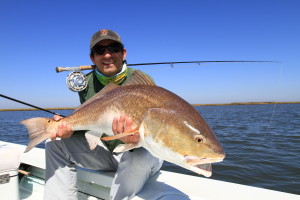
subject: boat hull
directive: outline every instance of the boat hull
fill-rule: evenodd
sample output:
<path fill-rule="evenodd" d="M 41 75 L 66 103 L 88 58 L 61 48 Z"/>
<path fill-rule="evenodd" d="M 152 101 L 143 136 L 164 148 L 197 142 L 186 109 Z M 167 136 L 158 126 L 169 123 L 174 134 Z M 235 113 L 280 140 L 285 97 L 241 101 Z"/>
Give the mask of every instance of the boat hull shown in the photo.
<path fill-rule="evenodd" d="M 178 199 L 183 200 L 187 199 L 200 200 L 218 200 L 222 199 L 241 200 L 265 199 L 280 200 L 284 199 L 295 200 L 300 200 L 300 195 L 291 194 L 272 190 L 215 180 L 201 177 L 182 174 L 160 170 L 157 174 L 150 178 L 141 191 L 133 200 L 158 199 L 163 197 L 165 199 Z M 35 199 L 43 199 L 45 164 L 45 154 L 44 149 L 34 148 L 29 152 L 23 154 L 26 146 L 17 144 L 4 142 L 0 141 L 0 146 L 4 144 L 16 149 L 20 152 L 21 158 L 21 164 L 19 168 L 29 172 L 29 175 L 24 175 L 21 177 L 19 185 L 20 199 L 24 199 L 28 200 Z M 109 199 L 109 194 L 112 181 L 114 176 L 114 172 L 105 172 L 78 168 L 78 181 L 77 185 L 79 192 L 79 199 Z M 1 192 L 0 195 L 0 199 L 11 199 L 5 197 Z M 17 188 L 13 189 L 10 193 L 17 192 Z"/>

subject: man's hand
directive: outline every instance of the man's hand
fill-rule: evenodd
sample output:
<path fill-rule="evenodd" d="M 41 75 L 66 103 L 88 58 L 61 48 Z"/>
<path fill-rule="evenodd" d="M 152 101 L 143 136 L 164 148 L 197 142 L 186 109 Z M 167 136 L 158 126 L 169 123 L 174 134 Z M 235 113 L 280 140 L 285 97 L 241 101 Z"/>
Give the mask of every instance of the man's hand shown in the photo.
<path fill-rule="evenodd" d="M 57 132 L 53 132 L 50 137 L 52 141 L 56 139 L 57 137 L 62 138 L 68 138 L 72 136 L 74 132 L 73 131 L 70 126 L 65 123 L 60 123 L 58 126 Z M 54 115 L 53 118 L 56 121 L 58 121 L 62 119 L 64 117 L 62 117 L 58 115 Z"/>
<path fill-rule="evenodd" d="M 120 118 L 116 117 L 114 118 L 112 126 L 113 133 L 116 135 L 120 133 L 121 133 L 132 130 L 132 120 L 131 118 L 126 116 L 127 115 L 121 115 Z M 140 135 L 137 133 L 132 134 L 134 135 L 130 135 L 120 139 L 122 142 L 127 143 L 138 143 L 140 138 Z"/>

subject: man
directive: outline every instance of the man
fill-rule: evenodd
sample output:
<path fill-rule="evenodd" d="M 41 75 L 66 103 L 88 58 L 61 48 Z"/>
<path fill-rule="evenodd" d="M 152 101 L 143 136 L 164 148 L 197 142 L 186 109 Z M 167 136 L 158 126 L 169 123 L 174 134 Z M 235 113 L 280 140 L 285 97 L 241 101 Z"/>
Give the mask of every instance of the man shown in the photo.
<path fill-rule="evenodd" d="M 52 141 L 46 141 L 46 175 L 45 192 L 44 199 L 77 199 L 76 176 L 76 166 L 96 170 L 114 170 L 116 172 L 111 189 L 110 198 L 115 200 L 130 199 L 136 195 L 142 188 L 148 178 L 157 172 L 162 165 L 162 161 L 154 157 L 146 150 L 142 148 L 135 149 L 132 151 L 118 154 L 112 153 L 113 149 L 120 143 L 130 143 L 139 141 L 139 135 L 128 136 L 120 141 L 118 140 L 102 143 L 91 151 L 86 140 L 83 132 L 73 132 L 67 124 L 62 124 L 56 133 L 53 133 L 51 137 Z M 89 79 L 87 88 L 79 93 L 81 103 L 85 102 L 95 94 L 105 87 L 110 81 L 120 85 L 129 80 L 134 70 L 126 66 L 125 58 L 127 53 L 119 35 L 113 31 L 104 29 L 99 31 L 94 34 L 90 42 L 90 57 L 92 61 L 96 66 L 95 70 L 87 75 L 88 81 Z M 116 134 L 132 129 L 132 122 L 130 117 L 123 115 L 115 117 L 112 123 L 112 131 Z M 60 116 L 53 116 L 56 121 L 60 120 Z M 58 136 L 62 140 L 55 140 Z"/>

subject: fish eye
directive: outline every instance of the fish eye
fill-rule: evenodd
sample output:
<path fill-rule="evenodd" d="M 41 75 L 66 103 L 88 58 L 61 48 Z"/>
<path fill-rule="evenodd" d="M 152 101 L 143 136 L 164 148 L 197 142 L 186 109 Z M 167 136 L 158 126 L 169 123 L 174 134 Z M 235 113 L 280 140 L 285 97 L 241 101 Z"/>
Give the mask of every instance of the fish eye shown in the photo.
<path fill-rule="evenodd" d="M 195 139 L 197 143 L 203 143 L 203 138 L 199 136 L 196 136 Z"/>

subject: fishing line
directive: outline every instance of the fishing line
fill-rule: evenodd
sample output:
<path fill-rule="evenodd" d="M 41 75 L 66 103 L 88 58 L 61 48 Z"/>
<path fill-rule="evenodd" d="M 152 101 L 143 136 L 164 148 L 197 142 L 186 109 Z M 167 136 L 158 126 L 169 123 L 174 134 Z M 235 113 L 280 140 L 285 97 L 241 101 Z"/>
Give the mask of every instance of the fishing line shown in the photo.
<path fill-rule="evenodd" d="M 44 111 L 52 114 L 57 115 L 64 117 L 66 117 L 62 115 L 51 111 L 37 106 L 30 104 L 20 100 L 15 99 L 11 97 L 5 96 L 7 95 L 0 94 L 1 97 L 8 99 L 12 101 L 13 101 L 26 105 L 30 107 L 36 108 L 36 109 Z"/>
<path fill-rule="evenodd" d="M 263 136 L 259 141 L 259 142 L 254 149 L 249 152 L 250 153 L 246 153 L 243 155 L 251 155 L 256 152 L 258 151 L 258 149 L 263 143 L 264 142 L 267 135 L 270 134 L 269 132 L 271 125 L 271 124 L 273 121 L 276 110 L 278 103 L 274 103 L 272 107 L 273 107 L 271 112 L 271 116 L 267 123 L 266 131 L 265 129 Z M 283 70 L 283 65 L 280 61 L 280 68 L 278 81 L 277 90 L 279 90 L 279 87 L 281 83 Z M 242 155 L 244 154 L 238 153 L 232 153 L 229 155 Z M 239 160 L 239 162 L 241 162 L 247 160 L 247 159 L 245 156 L 244 158 Z"/>
<path fill-rule="evenodd" d="M 276 108 L 278 104 L 276 102 L 273 106 L 273 108 L 271 116 L 269 120 L 268 125 L 266 129 L 266 131 L 261 142 L 264 142 L 265 140 L 266 135 L 270 133 L 268 133 L 269 131 L 269 129 L 271 126 L 272 121 L 273 123 L 273 119 L 275 114 Z M 281 85 L 282 81 L 283 68 L 283 64 L 281 62 L 280 64 L 280 68 L 279 77 L 278 81 L 277 90 L 279 90 L 279 86 Z M 253 152 L 256 152 L 257 150 L 258 149 L 254 149 Z"/>
<path fill-rule="evenodd" d="M 252 151 L 248 153 L 244 153 L 245 156 L 246 155 L 251 155 L 256 152 L 257 152 L 258 149 L 265 140 L 266 135 L 270 134 L 269 133 L 269 129 L 271 126 L 272 121 L 273 123 L 273 119 L 275 114 L 276 108 L 278 104 L 276 103 L 274 104 L 273 105 L 271 116 L 267 123 L 266 121 L 267 126 L 265 131 L 263 132 L 266 132 L 262 135 L 264 136 L 258 141 L 261 142 L 257 144 L 255 148 L 251 150 Z M 243 153 L 231 153 L 231 155 L 242 155 Z M 244 159 L 238 160 L 241 162 L 245 160 L 247 160 L 247 158 L 242 158 Z"/>

